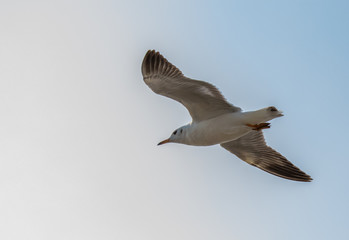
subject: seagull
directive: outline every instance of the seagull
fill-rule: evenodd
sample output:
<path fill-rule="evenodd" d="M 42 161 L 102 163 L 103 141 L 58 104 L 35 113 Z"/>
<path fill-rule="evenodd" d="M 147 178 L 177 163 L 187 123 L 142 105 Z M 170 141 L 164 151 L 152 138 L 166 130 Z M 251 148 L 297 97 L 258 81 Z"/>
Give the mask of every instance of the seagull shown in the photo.
<path fill-rule="evenodd" d="M 266 144 L 262 130 L 270 128 L 270 120 L 283 116 L 282 112 L 273 106 L 254 111 L 247 111 L 243 112 L 241 108 L 235 106 L 229 103 L 216 87 L 209 83 L 203 81 L 195 80 L 185 77 L 179 69 L 171 63 L 158 52 L 154 50 L 149 50 L 144 57 L 141 68 L 144 81 L 153 92 L 175 100 L 179 102 L 185 106 L 192 118 L 192 122 L 175 130 L 168 139 L 161 141 L 158 145 L 169 143 L 177 143 L 196 146 L 207 146 L 219 144 L 222 147 L 249 164 L 276 176 L 291 180 L 305 182 L 309 182 L 313 179 L 290 162 L 286 158 Z"/>

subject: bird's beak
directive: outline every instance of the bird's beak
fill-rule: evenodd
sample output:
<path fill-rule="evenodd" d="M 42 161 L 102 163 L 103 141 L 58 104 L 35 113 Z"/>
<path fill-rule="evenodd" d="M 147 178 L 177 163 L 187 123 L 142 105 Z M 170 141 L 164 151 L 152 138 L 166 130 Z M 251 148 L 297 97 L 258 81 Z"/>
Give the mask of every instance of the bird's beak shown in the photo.
<path fill-rule="evenodd" d="M 283 112 L 281 111 L 279 111 L 279 115 L 277 116 L 281 117 L 284 116 Z"/>
<path fill-rule="evenodd" d="M 167 140 L 164 140 L 157 144 L 158 146 L 163 144 L 171 142 L 170 141 L 170 139 L 165 139 Z"/>

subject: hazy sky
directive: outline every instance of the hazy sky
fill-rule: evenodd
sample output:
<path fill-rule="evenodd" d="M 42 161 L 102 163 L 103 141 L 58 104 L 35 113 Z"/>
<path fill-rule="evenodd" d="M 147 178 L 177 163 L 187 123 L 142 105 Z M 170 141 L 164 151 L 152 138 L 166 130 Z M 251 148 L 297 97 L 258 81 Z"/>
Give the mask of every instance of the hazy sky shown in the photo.
<path fill-rule="evenodd" d="M 142 1 L 10 1 L 0 0 L 0 240 L 116 239 L 121 240 L 188 240 L 199 239 L 270 240 L 347 239 L 349 218 L 348 168 L 349 68 L 349 4 L 345 1 Z M 272 128 L 265 131 L 266 141 L 313 178 L 312 183 L 302 183 L 281 179 L 250 166 L 219 146 L 199 147 L 171 144 L 156 146 L 158 142 L 168 137 L 174 129 L 189 122 L 190 117 L 185 108 L 176 102 L 153 93 L 143 82 L 140 67 L 144 55 L 149 48 L 158 50 L 188 77 L 208 81 L 217 86 L 230 102 L 246 110 L 253 110 L 272 105 L 284 111 L 285 116 L 272 121 Z"/>

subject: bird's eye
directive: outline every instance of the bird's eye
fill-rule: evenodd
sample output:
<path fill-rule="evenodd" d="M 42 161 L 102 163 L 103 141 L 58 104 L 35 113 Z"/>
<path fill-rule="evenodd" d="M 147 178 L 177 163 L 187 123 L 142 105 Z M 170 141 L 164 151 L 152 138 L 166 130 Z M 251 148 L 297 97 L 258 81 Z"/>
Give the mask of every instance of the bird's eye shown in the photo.
<path fill-rule="evenodd" d="M 176 135 L 177 131 L 176 129 L 173 133 L 173 135 Z"/>
<path fill-rule="evenodd" d="M 181 129 L 180 132 L 181 134 L 183 131 L 183 129 Z"/>
<path fill-rule="evenodd" d="M 270 109 L 269 107 L 270 111 L 274 112 L 278 110 L 274 107 L 270 107 Z"/>

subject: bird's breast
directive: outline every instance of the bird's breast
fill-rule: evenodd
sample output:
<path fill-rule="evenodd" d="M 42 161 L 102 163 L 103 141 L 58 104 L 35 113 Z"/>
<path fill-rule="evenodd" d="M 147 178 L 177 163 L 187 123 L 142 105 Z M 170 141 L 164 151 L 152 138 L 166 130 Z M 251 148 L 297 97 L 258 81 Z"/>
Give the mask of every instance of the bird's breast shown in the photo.
<path fill-rule="evenodd" d="M 237 114 L 233 113 L 231 114 L 227 114 L 211 119 L 195 123 L 192 123 L 188 129 L 187 136 L 187 142 L 184 144 L 199 146 L 206 146 L 218 144 L 234 140 L 244 135 L 250 131 L 250 127 L 245 126 L 243 119 Z"/>

